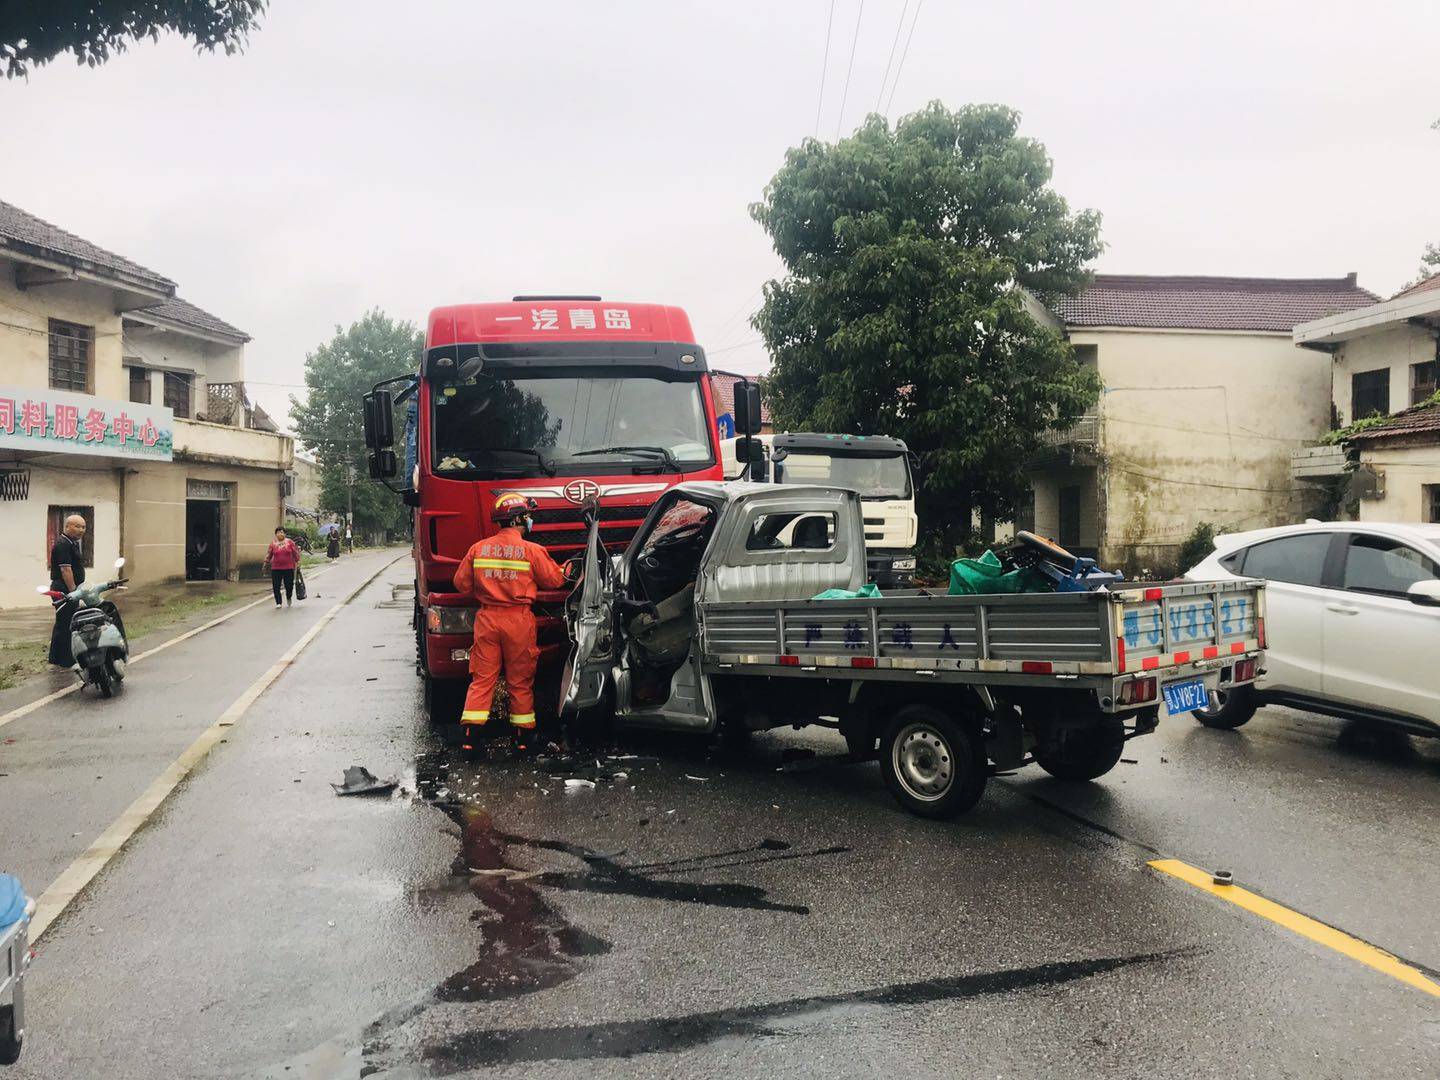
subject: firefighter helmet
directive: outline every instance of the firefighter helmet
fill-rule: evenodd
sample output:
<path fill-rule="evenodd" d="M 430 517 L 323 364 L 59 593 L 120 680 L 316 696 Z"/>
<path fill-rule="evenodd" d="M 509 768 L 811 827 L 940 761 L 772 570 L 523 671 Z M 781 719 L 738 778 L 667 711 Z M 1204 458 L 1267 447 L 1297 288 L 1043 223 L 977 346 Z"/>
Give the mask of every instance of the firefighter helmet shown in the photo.
<path fill-rule="evenodd" d="M 534 505 L 534 501 L 514 492 L 505 492 L 496 498 L 492 512 L 492 518 L 498 522 L 510 521 L 528 514 Z"/>

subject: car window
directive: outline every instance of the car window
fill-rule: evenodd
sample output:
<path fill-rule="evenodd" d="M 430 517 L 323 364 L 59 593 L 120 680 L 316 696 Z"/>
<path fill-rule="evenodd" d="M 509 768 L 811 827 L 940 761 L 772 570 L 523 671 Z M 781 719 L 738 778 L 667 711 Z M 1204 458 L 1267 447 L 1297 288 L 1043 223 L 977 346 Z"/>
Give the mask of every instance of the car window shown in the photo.
<path fill-rule="evenodd" d="M 1248 576 L 1274 581 L 1316 586 L 1322 585 L 1324 567 L 1331 540 L 1331 533 L 1314 533 L 1285 537 L 1260 543 L 1247 549 L 1244 562 L 1244 573 Z"/>
<path fill-rule="evenodd" d="M 1403 597 L 1411 584 L 1419 581 L 1432 580 L 1440 576 L 1435 562 L 1402 542 L 1379 536 L 1357 534 L 1352 537 L 1346 553 L 1344 587 L 1349 590 Z"/>
<path fill-rule="evenodd" d="M 836 532 L 836 515 L 831 513 L 801 512 L 763 513 L 755 519 L 746 542 L 746 549 L 750 551 L 781 550 L 798 550 L 821 551 L 833 548 Z"/>

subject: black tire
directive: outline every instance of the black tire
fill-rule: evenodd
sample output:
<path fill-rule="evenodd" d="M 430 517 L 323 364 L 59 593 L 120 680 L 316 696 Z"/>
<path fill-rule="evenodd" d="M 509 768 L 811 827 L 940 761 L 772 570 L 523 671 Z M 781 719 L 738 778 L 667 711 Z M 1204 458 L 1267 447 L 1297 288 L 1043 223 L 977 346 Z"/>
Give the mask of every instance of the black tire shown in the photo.
<path fill-rule="evenodd" d="M 108 660 L 91 670 L 90 675 L 102 698 L 111 698 L 114 692 Z"/>
<path fill-rule="evenodd" d="M 23 1033 L 15 1030 L 14 1005 L 0 1006 L 0 1065 L 10 1065 L 18 1062 L 23 1046 Z"/>
<path fill-rule="evenodd" d="M 1241 727 L 1253 717 L 1259 706 L 1255 699 L 1253 687 L 1248 685 L 1218 692 L 1220 707 L 1203 710 L 1195 710 L 1192 714 L 1203 725 L 1214 729 L 1231 730 Z"/>
<path fill-rule="evenodd" d="M 468 685 L 465 680 L 445 679 L 437 679 L 427 673 L 423 677 L 423 694 L 424 706 L 431 723 L 435 725 L 455 724 L 459 722 Z"/>
<path fill-rule="evenodd" d="M 950 818 L 973 808 L 982 797 L 988 778 L 987 758 L 979 731 L 928 705 L 912 704 L 898 710 L 881 740 L 880 763 L 885 782 L 901 805 L 911 812 L 926 818 Z"/>
<path fill-rule="evenodd" d="M 1118 764 L 1123 752 L 1125 737 L 1123 721 L 1118 718 L 1108 718 L 1092 726 L 1063 729 L 1057 738 L 1035 746 L 1034 753 L 1035 761 L 1055 778 L 1068 781 L 1089 781 L 1106 774 Z"/>

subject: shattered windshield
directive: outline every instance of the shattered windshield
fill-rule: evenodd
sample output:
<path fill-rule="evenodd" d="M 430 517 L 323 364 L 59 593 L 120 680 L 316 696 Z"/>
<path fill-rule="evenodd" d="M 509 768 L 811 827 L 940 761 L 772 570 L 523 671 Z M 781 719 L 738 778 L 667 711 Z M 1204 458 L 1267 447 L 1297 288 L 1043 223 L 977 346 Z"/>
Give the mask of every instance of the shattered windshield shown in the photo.
<path fill-rule="evenodd" d="M 433 399 L 434 472 L 448 476 L 505 467 L 580 472 L 617 465 L 653 469 L 662 458 L 657 449 L 667 451 L 684 471 L 704 467 L 714 462 L 699 382 L 694 380 L 673 381 L 649 376 L 597 376 L 525 372 L 500 376 L 484 374 L 472 384 L 440 388 Z"/>
<path fill-rule="evenodd" d="M 847 455 L 835 455 L 790 449 L 777 471 L 777 479 L 780 483 L 833 485 L 853 489 L 866 499 L 905 499 L 911 496 L 910 474 L 907 459 L 902 455 L 890 457 L 874 457 Z"/>

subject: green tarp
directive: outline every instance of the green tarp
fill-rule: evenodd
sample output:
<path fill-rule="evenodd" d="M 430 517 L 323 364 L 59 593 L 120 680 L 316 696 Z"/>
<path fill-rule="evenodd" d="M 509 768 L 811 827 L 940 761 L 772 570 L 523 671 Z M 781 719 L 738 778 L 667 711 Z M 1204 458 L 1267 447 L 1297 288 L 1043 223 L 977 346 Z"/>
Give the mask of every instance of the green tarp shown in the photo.
<path fill-rule="evenodd" d="M 854 591 L 839 589 L 829 589 L 811 598 L 817 600 L 855 599 L 861 598 L 866 599 L 876 599 L 881 598 L 880 589 L 873 583 L 867 583 L 858 590 Z"/>
<path fill-rule="evenodd" d="M 977 559 L 961 558 L 952 563 L 948 593 L 954 595 L 1040 593 L 1053 591 L 1047 578 L 1030 567 L 1004 573 L 1001 561 L 990 549 Z"/>

